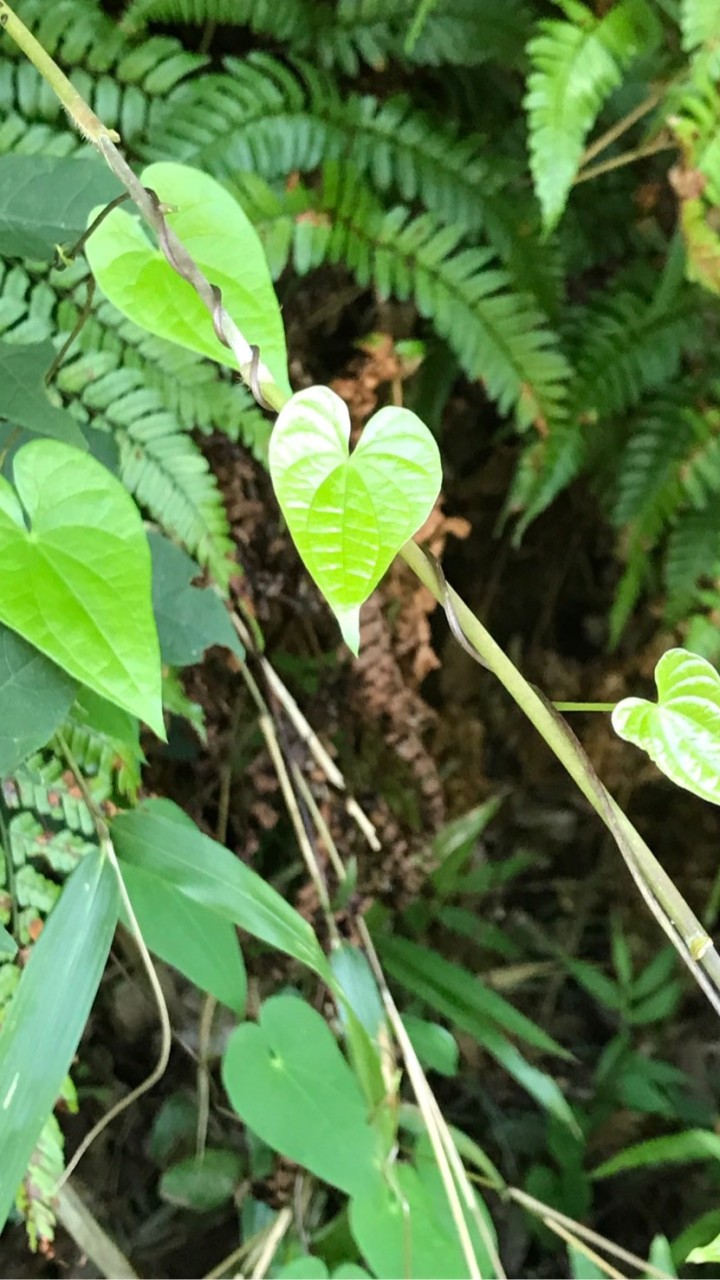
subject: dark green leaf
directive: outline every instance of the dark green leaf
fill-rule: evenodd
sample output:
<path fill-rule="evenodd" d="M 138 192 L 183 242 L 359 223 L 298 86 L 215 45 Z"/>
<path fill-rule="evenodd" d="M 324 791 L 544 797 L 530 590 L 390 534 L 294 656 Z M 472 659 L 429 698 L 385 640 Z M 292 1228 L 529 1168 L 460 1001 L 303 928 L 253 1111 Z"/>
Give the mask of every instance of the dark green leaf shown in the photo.
<path fill-rule="evenodd" d="M 116 878 L 107 861 L 98 852 L 87 855 L 68 879 L 24 970 L 0 1032 L 0 1231 L 4 1225 L 42 1128 L 59 1095 L 83 1031 L 103 971 L 118 916 L 118 888 Z"/>
<path fill-rule="evenodd" d="M 160 1182 L 160 1195 L 168 1202 L 199 1212 L 208 1212 L 221 1207 L 231 1199 L 242 1172 L 242 1162 L 237 1154 L 226 1149 L 211 1149 L 206 1149 L 201 1159 L 189 1157 L 171 1166 L 163 1175 Z"/>
<path fill-rule="evenodd" d="M 246 972 L 235 928 L 230 921 L 219 919 L 216 913 L 189 898 L 172 884 L 139 867 L 123 863 L 122 873 L 144 939 L 149 948 L 164 961 L 172 965 L 199 987 L 240 1015 L 244 1012 L 247 990 Z"/>
<path fill-rule="evenodd" d="M 170 666 L 182 667 L 198 662 L 210 645 L 224 645 L 243 659 L 246 654 L 232 625 L 227 611 L 217 593 L 210 588 L 200 588 L 190 585 L 201 572 L 200 568 L 185 552 L 157 533 L 151 533 L 148 538 L 152 559 L 153 583 L 152 587 L 153 607 L 159 635 L 162 660 Z"/>
<path fill-rule="evenodd" d="M 282 897 L 227 849 L 200 832 L 177 806 L 168 801 L 150 799 L 133 811 L 121 813 L 113 820 L 112 831 L 118 853 L 124 862 L 142 868 L 177 888 L 188 897 L 234 923 L 262 941 L 294 957 L 334 984 L 328 963 L 310 926 Z"/>
<path fill-rule="evenodd" d="M 73 679 L 21 637 L 0 624 L 0 775 L 7 776 L 28 756 L 47 743 L 70 709 L 77 686 Z"/>
<path fill-rule="evenodd" d="M 434 952 L 404 938 L 379 935 L 375 940 L 385 967 L 395 979 L 446 1017 L 474 1035 L 476 1027 L 494 1024 L 540 1049 L 566 1058 L 570 1056 L 555 1040 L 497 993 L 484 986 L 478 978 Z"/>
<path fill-rule="evenodd" d="M 14 427 L 23 428 L 38 435 L 53 437 L 84 451 L 89 447 L 77 423 L 68 412 L 51 404 L 47 392 L 44 379 L 55 355 L 55 349 L 49 341 L 27 345 L 0 341 L 0 419 L 5 419 Z"/>
<path fill-rule="evenodd" d="M 356 1079 L 323 1017 L 302 1000 L 291 996 L 275 996 L 263 1004 L 258 1024 L 245 1023 L 234 1031 L 225 1053 L 222 1068 L 223 1081 L 231 1102 L 241 1119 L 271 1147 L 312 1172 L 319 1178 L 353 1195 L 374 1181 L 378 1164 L 383 1155 L 378 1134 L 369 1123 L 368 1108 Z"/>
<path fill-rule="evenodd" d="M 53 258 L 56 243 L 70 248 L 85 230 L 89 211 L 97 205 L 108 203 L 123 192 L 119 182 L 99 158 L 61 158 L 48 156 L 10 154 L 0 157 L 0 254 L 7 257 L 19 257 L 37 260 Z"/>

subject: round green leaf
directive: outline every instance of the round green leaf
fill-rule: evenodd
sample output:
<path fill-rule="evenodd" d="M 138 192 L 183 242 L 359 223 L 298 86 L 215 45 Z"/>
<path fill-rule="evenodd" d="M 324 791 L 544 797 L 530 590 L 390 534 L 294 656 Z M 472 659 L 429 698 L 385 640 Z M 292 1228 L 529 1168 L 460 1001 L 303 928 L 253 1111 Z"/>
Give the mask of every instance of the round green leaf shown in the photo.
<path fill-rule="evenodd" d="M 145 168 L 141 181 L 174 211 L 167 213 L 167 221 L 211 283 L 221 288 L 225 308 L 248 339 L 259 346 L 262 358 L 281 388 L 289 392 L 285 339 L 281 314 L 259 236 L 239 204 L 220 183 L 197 169 L 176 163 L 160 162 Z M 216 338 L 210 315 L 192 287 L 171 268 L 161 251 L 150 242 L 138 217 L 116 208 L 89 238 L 85 251 L 94 277 L 105 296 L 123 313 L 143 329 L 236 369 L 235 356 Z"/>
<path fill-rule="evenodd" d="M 381 1157 L 379 1137 L 370 1126 L 366 1106 L 357 1081 L 323 1018 L 300 998 L 279 995 L 263 1003 L 259 1024 L 245 1023 L 236 1029 L 228 1044 L 222 1067 L 223 1081 L 232 1105 L 240 1117 L 264 1142 L 325 1181 L 351 1194 L 374 1184 Z"/>
<path fill-rule="evenodd" d="M 656 667 L 655 676 L 658 693 L 658 703 L 635 697 L 623 699 L 612 711 L 612 724 L 617 734 L 645 751 L 663 773 L 678 785 L 713 803 L 720 804 L 720 677 L 714 667 L 705 659 L 680 648 L 674 648 L 663 654 Z"/>
<path fill-rule="evenodd" d="M 333 610 L 349 647 L 357 654 L 359 645 L 359 608 L 371 593 L 400 549 L 422 525 L 432 509 L 441 485 L 441 461 L 434 437 L 417 416 L 404 408 L 384 407 L 370 419 L 354 451 L 349 454 L 350 418 L 346 403 L 328 387 L 311 387 L 292 396 L 279 415 L 270 440 L 269 461 L 275 492 L 302 559 Z"/>
<path fill-rule="evenodd" d="M 122 485 L 95 459 L 57 441 L 38 440 L 23 447 L 14 458 L 14 488 L 0 476 L 0 620 L 80 682 L 139 717 L 164 737 L 161 698 L 161 674 L 157 635 L 152 612 L 150 556 L 142 521 L 136 506 Z"/>

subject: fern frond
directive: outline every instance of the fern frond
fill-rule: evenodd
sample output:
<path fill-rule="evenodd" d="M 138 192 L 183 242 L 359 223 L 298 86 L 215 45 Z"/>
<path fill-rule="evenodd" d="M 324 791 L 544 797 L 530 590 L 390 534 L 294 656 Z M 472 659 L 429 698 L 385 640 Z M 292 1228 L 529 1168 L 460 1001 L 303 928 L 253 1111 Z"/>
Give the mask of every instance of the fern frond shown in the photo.
<path fill-rule="evenodd" d="M 131 146 L 145 133 L 153 100 L 166 95 L 183 80 L 207 64 L 208 58 L 186 51 L 177 40 L 167 37 L 155 37 L 135 46 L 92 0 L 57 0 L 50 6 L 43 0 L 26 0 L 22 10 L 23 21 L 64 70 L 72 71 L 73 83 L 105 124 L 118 130 L 125 146 Z M 51 131 L 68 151 L 85 144 L 69 129 L 60 103 L 44 81 L 11 41 L 4 41 L 0 88 L 3 101 L 12 110 L 0 133 L 0 150 L 47 151 L 41 140 L 62 120 L 62 128 Z M 32 141 L 16 136 L 17 117 L 41 133 Z"/>
<path fill-rule="evenodd" d="M 11 778 L 2 781 L 3 797 L 8 810 L 30 810 L 42 817 L 62 823 L 73 832 L 81 834 L 89 838 L 95 835 L 94 820 L 83 800 L 77 793 L 77 788 L 71 776 L 67 774 L 67 765 L 56 756 L 47 757 L 40 752 L 18 767 Z M 109 798 L 109 792 L 102 779 L 89 779 L 88 784 L 99 805 Z"/>
<path fill-rule="evenodd" d="M 64 1170 L 64 1136 L 55 1115 L 51 1114 L 46 1120 L 16 1198 L 16 1208 L 24 1220 L 29 1245 L 32 1252 L 42 1251 L 49 1254 L 48 1247 L 54 1239 L 56 1220 L 54 1207 L 57 1194 L 57 1187 Z"/>
<path fill-rule="evenodd" d="M 481 379 L 503 413 L 514 411 L 519 427 L 560 420 L 563 415 L 568 367 L 555 337 L 533 301 L 508 289 L 508 275 L 497 267 L 492 251 L 464 247 L 461 228 L 440 226 L 427 214 L 413 219 L 402 206 L 386 212 L 352 176 L 334 166 L 325 167 L 323 186 L 312 217 L 295 220 L 294 262 L 297 270 L 308 270 L 325 260 L 346 265 L 362 285 L 372 284 L 380 296 L 414 301 L 418 310 L 447 341 L 468 377 Z"/>
<path fill-rule="evenodd" d="M 662 307 L 649 300 L 637 288 L 633 291 L 621 289 L 609 297 L 603 295 L 580 314 L 572 317 L 568 327 L 585 335 L 585 340 L 575 355 L 576 376 L 570 389 L 571 401 L 578 415 L 593 421 L 634 406 L 647 390 L 655 390 L 676 377 L 681 357 L 697 342 L 701 324 L 696 297 L 687 289 L 674 293 Z"/>
<path fill-rule="evenodd" d="M 645 0 L 620 0 L 599 20 L 582 4 L 573 5 L 576 21 L 547 20 L 540 24 L 539 32 L 527 46 L 532 68 L 525 103 L 528 115 L 531 167 L 536 192 L 541 205 L 545 227 L 555 226 L 562 213 L 582 156 L 585 140 L 607 98 L 621 82 L 623 69 L 656 38 L 657 20 Z"/>
<path fill-rule="evenodd" d="M 9 827 L 10 843 L 14 863 L 18 867 L 28 864 L 39 864 L 62 876 L 68 875 L 82 859 L 96 845 L 65 826 L 55 827 L 48 823 L 41 823 L 33 812 L 23 811 L 12 818 Z"/>
<path fill-rule="evenodd" d="M 247 26 L 256 33 L 270 36 L 280 41 L 289 41 L 301 37 L 303 29 L 312 25 L 314 16 L 313 0 L 134 0 L 128 5 L 120 26 L 128 33 L 134 33 L 147 24 L 180 22 L 187 25 L 212 23 L 220 25 Z"/>
<path fill-rule="evenodd" d="M 693 419 L 683 405 L 682 394 L 657 399 L 645 406 L 632 424 L 627 444 L 618 461 L 615 497 L 610 516 L 617 528 L 640 520 L 646 525 L 654 524 L 651 516 L 655 512 L 658 529 L 682 501 L 683 494 L 680 476 L 680 466 L 694 437 Z"/>
<path fill-rule="evenodd" d="M 685 510 L 678 517 L 669 535 L 664 563 L 664 577 L 667 594 L 665 616 L 670 623 L 675 623 L 688 615 L 697 602 L 697 588 L 700 578 L 717 578 L 720 574 L 720 520 L 714 504 L 698 510 Z"/>
<path fill-rule="evenodd" d="M 680 14 L 683 49 L 689 52 L 717 38 L 720 31 L 720 0 L 681 0 Z"/>
<path fill-rule="evenodd" d="M 518 57 L 528 30 L 530 18 L 525 0 L 445 0 L 429 12 L 416 41 L 409 47 L 407 38 L 417 11 L 417 0 L 340 0 L 333 21 L 326 20 L 315 35 L 319 57 L 324 66 L 339 65 L 347 74 L 356 75 L 362 62 L 381 68 L 388 58 L 409 61 L 417 65 L 438 65 L 474 66 L 496 57 L 511 63 Z"/>
<path fill-rule="evenodd" d="M 156 394 L 144 388 L 139 379 L 139 385 L 106 410 L 120 449 L 121 477 L 125 486 L 166 532 L 175 536 L 200 563 L 208 568 L 221 588 L 226 588 L 230 577 L 236 567 L 231 560 L 233 545 L 229 537 L 227 518 L 217 483 L 206 460 L 186 433 L 178 430 L 176 420 L 164 410 Z"/>
<path fill-rule="evenodd" d="M 228 58 L 226 74 L 209 75 L 180 89 L 154 112 L 152 130 L 142 150 L 149 159 L 168 158 L 209 168 L 216 176 L 233 180 L 249 171 L 269 181 L 318 168 L 322 163 L 351 156 L 354 173 L 365 175 L 378 191 L 392 193 L 407 201 L 420 200 L 435 216 L 476 232 L 483 226 L 488 197 L 495 197 L 507 179 L 507 164 L 489 157 L 486 140 L 475 135 L 461 141 L 455 132 L 429 115 L 414 108 L 405 95 L 381 103 L 371 95 L 343 94 L 339 86 L 328 76 L 303 63 L 289 67 L 268 55 L 255 53 L 242 61 Z M 504 232 L 509 236 L 512 225 L 512 201 L 508 201 Z"/>
<path fill-rule="evenodd" d="M 523 451 L 503 510 L 503 519 L 518 515 L 513 535 L 513 543 L 518 546 L 528 527 L 582 471 L 587 453 L 587 438 L 581 424 L 574 420 L 555 424 L 548 436 L 535 442 Z"/>
<path fill-rule="evenodd" d="M 496 57 L 511 63 L 519 56 L 531 20 L 525 0 L 446 0 L 429 10 L 413 41 L 407 39 L 417 12 L 417 0 L 340 0 L 334 9 L 318 0 L 136 0 L 128 7 L 122 24 L 125 30 L 134 31 L 147 22 L 213 23 L 246 26 L 256 33 L 289 43 L 297 53 L 312 54 L 321 66 L 338 67 L 351 76 L 356 76 L 364 63 L 379 70 L 391 59 L 432 66 L 447 64 L 473 66 Z"/>

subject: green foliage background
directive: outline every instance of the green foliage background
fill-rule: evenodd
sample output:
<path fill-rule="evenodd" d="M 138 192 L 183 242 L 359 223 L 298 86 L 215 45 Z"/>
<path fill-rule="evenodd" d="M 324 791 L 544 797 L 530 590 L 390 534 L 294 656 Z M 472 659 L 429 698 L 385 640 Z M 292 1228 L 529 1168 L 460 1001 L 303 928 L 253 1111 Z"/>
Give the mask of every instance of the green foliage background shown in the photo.
<path fill-rule="evenodd" d="M 720 259 L 716 214 L 720 198 L 720 13 L 716 0 L 626 0 L 594 5 L 576 0 L 450 0 L 420 7 L 415 0 L 136 0 L 112 18 L 97 0 L 25 0 L 17 9 L 138 165 L 173 159 L 202 168 L 225 183 L 255 222 L 279 288 L 326 265 L 338 266 L 379 297 L 412 302 L 428 361 L 447 395 L 457 377 L 480 383 L 492 407 L 477 431 L 518 438 L 518 465 L 504 513 L 518 540 L 562 491 L 584 474 L 615 533 L 621 575 L 609 624 L 616 644 L 643 592 L 657 599 L 664 618 L 690 646 L 717 661 L 720 596 L 720 410 L 717 360 Z M 53 379 L 53 397 L 81 426 L 93 426 L 139 505 L 224 586 L 231 571 L 229 529 L 219 489 L 190 431 L 221 431 L 265 457 L 269 423 L 228 373 L 138 330 L 105 301 L 96 302 Z M 667 967 L 637 975 L 614 934 L 615 982 L 576 964 L 572 976 L 621 1020 L 621 1030 L 597 1068 L 594 1104 L 572 1113 L 554 1078 L 528 1063 L 511 1036 L 549 1054 L 563 1051 L 538 1028 L 473 984 L 471 1008 L 467 974 L 435 965 L 419 937 L 387 942 L 383 959 L 407 992 L 477 1039 L 546 1112 L 551 1154 L 543 1160 L 538 1139 L 526 1185 L 581 1216 L 592 1198 L 584 1150 L 607 1107 L 634 1106 L 650 1114 L 704 1123 L 677 1095 L 683 1080 L 665 1063 L 644 1064 L 632 1028 L 672 1012 L 679 994 Z M 0 885 L 0 922 L 17 926 L 23 946 L 54 903 L 60 880 L 89 852 L 94 828 L 52 747 L 28 759 L 4 785 L 12 884 Z M 50 342 L 61 351 L 91 301 L 86 263 L 60 268 L 15 252 L 0 262 L 0 338 L 9 345 Z M 49 90 L 8 42 L 0 66 L 0 153 L 45 158 L 86 153 Z M 135 735 L 96 732 L 74 709 L 62 730 L 99 803 L 136 793 L 142 756 Z M 437 423 L 443 406 L 420 376 L 410 388 L 409 407 Z M 59 1137 L 50 1121 L 39 1157 L 51 1171 L 57 1166 Z M 46 1231 L 46 1200 L 40 1194 L 25 1210 L 33 1233 Z M 0 966 L 0 1001 L 9 999 L 19 971 L 10 961 Z M 165 702 L 192 713 L 169 676 Z M 163 33 L 163 25 L 186 24 L 185 40 Z"/>

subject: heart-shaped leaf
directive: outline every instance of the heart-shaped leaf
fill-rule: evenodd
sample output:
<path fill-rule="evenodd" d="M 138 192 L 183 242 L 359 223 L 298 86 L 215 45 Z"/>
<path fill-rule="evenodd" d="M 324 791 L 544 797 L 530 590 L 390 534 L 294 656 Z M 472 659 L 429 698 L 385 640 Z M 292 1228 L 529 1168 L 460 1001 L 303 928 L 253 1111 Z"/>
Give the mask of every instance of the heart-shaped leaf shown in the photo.
<path fill-rule="evenodd" d="M 351 1194 L 374 1185 L 383 1154 L 379 1134 L 372 1129 L 359 1085 L 324 1019 L 300 998 L 279 995 L 263 1003 L 259 1024 L 245 1023 L 234 1031 L 223 1059 L 222 1076 L 229 1097 L 240 1118 L 271 1147 L 305 1167 L 321 1179 Z"/>
<path fill-rule="evenodd" d="M 705 659 L 680 648 L 674 648 L 663 654 L 656 667 L 655 676 L 658 693 L 658 703 L 635 697 L 623 699 L 612 711 L 612 725 L 619 736 L 644 750 L 663 773 L 678 785 L 711 802 L 720 804 L 720 677 L 714 667 Z"/>
<path fill-rule="evenodd" d="M 432 509 L 441 485 L 440 455 L 434 437 L 417 416 L 404 408 L 384 407 L 370 419 L 353 453 L 349 453 L 350 418 L 346 403 L 330 389 L 318 385 L 294 394 L 281 411 L 272 433 L 269 450 L 270 467 L 275 492 L 303 562 L 333 609 L 347 644 L 357 654 L 359 646 L 359 610 L 389 566 L 395 555 L 422 525 Z"/>
<path fill-rule="evenodd" d="M 248 339 L 259 346 L 262 357 L 281 389 L 289 392 L 283 322 L 261 243 L 255 229 L 237 201 L 215 179 L 192 167 L 161 161 L 143 170 L 142 181 L 167 205 L 177 211 L 167 213 L 167 221 L 211 283 L 221 288 L 225 308 Z M 160 250 L 150 242 L 139 219 L 123 209 L 116 209 L 103 221 L 87 242 L 86 254 L 99 288 L 119 310 L 143 329 L 236 369 L 235 356 L 215 337 L 211 317 L 191 286 L 172 269 Z"/>
<path fill-rule="evenodd" d="M 146 721 L 155 731 L 164 736 L 161 700 L 161 672 L 157 636 L 151 605 L 150 555 L 140 514 L 124 487 L 95 459 L 59 442 L 38 439 L 19 450 L 13 464 L 15 488 L 0 476 L 0 620 L 83 684 Z"/>

